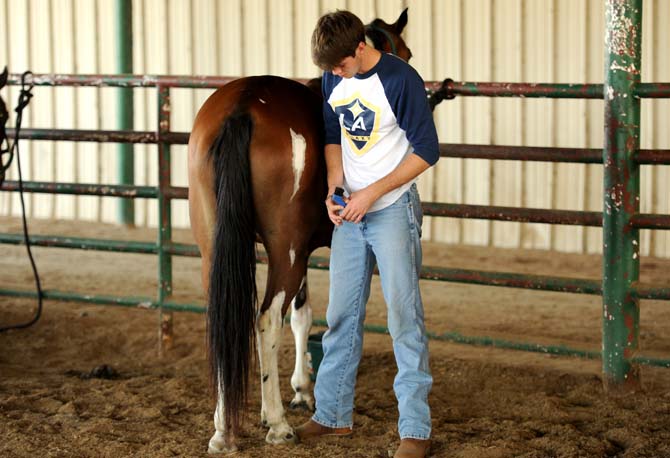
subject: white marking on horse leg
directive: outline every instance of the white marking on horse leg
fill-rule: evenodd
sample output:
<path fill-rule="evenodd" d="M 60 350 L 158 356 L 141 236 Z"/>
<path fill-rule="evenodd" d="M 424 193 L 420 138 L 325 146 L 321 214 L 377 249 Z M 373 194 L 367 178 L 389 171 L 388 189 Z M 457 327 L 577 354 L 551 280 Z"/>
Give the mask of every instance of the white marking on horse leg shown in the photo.
<path fill-rule="evenodd" d="M 294 189 L 292 194 L 290 200 L 294 197 L 298 190 L 300 185 L 300 179 L 304 168 L 305 162 L 306 141 L 304 137 L 290 129 L 290 131 L 292 142 L 293 160 L 292 160 L 294 175 Z"/>
<path fill-rule="evenodd" d="M 295 443 L 296 438 L 293 430 L 286 421 L 280 393 L 277 357 L 280 341 L 283 322 L 282 317 L 282 308 L 287 294 L 283 291 L 279 291 L 272 300 L 270 307 L 259 317 L 257 333 L 261 375 L 262 399 L 261 417 L 270 429 L 266 437 L 267 442 L 273 444 Z"/>
<path fill-rule="evenodd" d="M 310 410 L 314 410 L 314 400 L 311 393 L 310 372 L 310 363 L 308 362 L 307 347 L 308 338 L 312 323 L 312 311 L 309 300 L 309 296 L 306 283 L 306 277 L 303 277 L 301 288 L 305 286 L 305 301 L 301 308 L 296 310 L 296 298 L 292 300 L 291 324 L 291 328 L 294 335 L 296 352 L 296 359 L 294 372 L 291 378 L 291 383 L 292 387 L 295 392 L 295 396 L 291 402 L 291 407 L 305 407 Z"/>
<path fill-rule="evenodd" d="M 223 399 L 220 393 L 219 394 L 217 405 L 214 415 L 215 434 L 210 438 L 208 449 L 208 453 L 213 454 L 231 454 L 237 452 L 237 447 L 231 434 L 227 432 L 224 419 L 224 406 Z"/>
<path fill-rule="evenodd" d="M 291 247 L 289 251 L 289 255 L 291 267 L 293 267 L 295 260 L 296 255 L 295 251 L 292 247 L 292 244 Z"/>

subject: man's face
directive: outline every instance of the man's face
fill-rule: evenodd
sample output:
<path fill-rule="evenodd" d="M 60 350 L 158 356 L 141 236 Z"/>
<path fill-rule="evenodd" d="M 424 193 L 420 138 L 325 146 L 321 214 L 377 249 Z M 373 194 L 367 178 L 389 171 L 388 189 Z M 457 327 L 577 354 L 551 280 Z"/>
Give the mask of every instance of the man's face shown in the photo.
<path fill-rule="evenodd" d="M 331 71 L 334 75 L 339 76 L 345 78 L 351 78 L 357 73 L 360 66 L 357 62 L 357 58 L 350 56 L 342 60 L 338 65 L 334 66 Z"/>
<path fill-rule="evenodd" d="M 349 56 L 341 60 L 338 64 L 333 67 L 331 71 L 333 75 L 339 76 L 345 78 L 351 78 L 355 76 L 359 71 L 361 67 L 362 62 L 362 55 L 363 49 L 365 45 L 362 42 L 355 50 L 354 56 Z"/>

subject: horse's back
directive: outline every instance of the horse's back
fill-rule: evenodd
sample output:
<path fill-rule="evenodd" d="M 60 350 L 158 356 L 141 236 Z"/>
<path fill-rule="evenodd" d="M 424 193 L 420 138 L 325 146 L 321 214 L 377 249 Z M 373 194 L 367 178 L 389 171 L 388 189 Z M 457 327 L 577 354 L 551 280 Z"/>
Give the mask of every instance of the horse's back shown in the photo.
<path fill-rule="evenodd" d="M 311 129 L 320 129 L 322 125 L 321 110 L 321 100 L 317 94 L 305 86 L 292 80 L 280 77 L 267 75 L 241 78 L 233 81 L 215 91 L 205 102 L 197 114 L 191 134 L 191 139 L 209 146 L 213 141 L 220 129 L 224 120 L 235 111 L 249 111 L 256 125 L 264 126 L 266 123 L 271 126 L 298 124 L 307 126 Z"/>

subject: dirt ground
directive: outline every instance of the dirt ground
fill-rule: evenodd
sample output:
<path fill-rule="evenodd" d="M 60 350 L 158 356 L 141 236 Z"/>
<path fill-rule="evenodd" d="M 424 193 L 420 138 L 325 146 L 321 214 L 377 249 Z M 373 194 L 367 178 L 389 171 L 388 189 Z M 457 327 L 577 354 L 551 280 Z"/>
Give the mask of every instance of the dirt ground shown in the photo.
<path fill-rule="evenodd" d="M 212 431 L 213 402 L 208 390 L 204 315 L 175 312 L 175 347 L 160 359 L 157 355 L 158 312 L 47 300 L 40 323 L 28 329 L 0 334 L 0 457 L 203 457 Z M 670 369 L 641 366 L 643 389 L 621 397 L 603 393 L 599 361 L 432 341 L 431 364 L 435 382 L 432 394 L 434 457 L 488 458 L 527 457 L 670 457 Z M 424 281 L 422 285 L 428 328 L 436 332 L 454 331 L 467 335 L 567 346 L 594 351 L 600 349 L 601 307 L 600 297 Z M 396 371 L 389 336 L 368 333 L 358 379 L 354 435 L 350 438 L 333 438 L 314 444 L 274 447 L 264 444 L 265 429 L 259 425 L 260 397 L 255 373 L 253 393 L 238 457 L 386 457 L 397 445 L 397 410 L 391 384 Z M 45 289 L 120 295 L 155 296 L 157 284 L 157 258 L 150 256 L 40 248 L 34 250 Z M 590 278 L 600 277 L 600 258 L 596 256 L 425 244 L 425 264 Z M 666 302 L 644 300 L 641 304 L 641 355 L 659 358 L 670 358 L 670 308 Z M 155 240 L 155 231 L 53 221 L 33 221 L 31 232 L 130 240 Z M 0 245 L 0 288 L 33 289 L 32 277 L 23 247 Z M 199 259 L 174 259 L 174 300 L 189 303 L 204 303 L 199 288 Z M 36 308 L 33 299 L 0 297 L 0 325 L 27 320 Z M 328 285 L 327 272 L 310 271 L 311 297 L 316 317 L 324 317 Z M 289 380 L 294 359 L 292 335 L 285 329 L 280 370 L 284 402 L 292 398 Z M 642 260 L 642 280 L 667 285 L 670 261 L 648 258 Z M 375 278 L 366 322 L 384 325 L 385 313 L 378 282 Z M 81 377 L 101 365 L 111 366 L 118 374 L 110 379 Z M 0 219 L 0 232 L 20 232 L 15 219 Z M 288 412 L 289 423 L 296 426 L 308 418 L 307 411 Z M 188 232 L 175 231 L 177 241 L 190 242 Z M 259 266 L 259 286 L 262 293 L 264 270 Z"/>

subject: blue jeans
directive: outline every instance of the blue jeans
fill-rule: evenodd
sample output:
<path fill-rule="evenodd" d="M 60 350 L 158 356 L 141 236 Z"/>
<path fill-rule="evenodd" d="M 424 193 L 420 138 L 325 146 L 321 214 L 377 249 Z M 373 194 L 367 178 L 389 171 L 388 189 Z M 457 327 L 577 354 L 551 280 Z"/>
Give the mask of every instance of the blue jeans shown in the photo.
<path fill-rule="evenodd" d="M 428 342 L 425 334 L 423 306 L 419 289 L 419 276 L 422 254 L 420 242 L 422 213 L 416 185 L 412 187 L 389 207 L 367 214 L 359 224 L 345 222 L 334 229 L 330 262 L 330 289 L 327 316 L 328 329 L 323 338 L 324 356 L 319 368 L 315 387 L 316 411 L 312 419 L 319 424 L 330 427 L 353 427 L 352 417 L 356 376 L 362 351 L 365 311 L 370 291 L 371 278 L 375 264 L 379 267 L 382 288 L 388 311 L 388 326 L 392 339 L 398 371 L 393 385 L 398 404 L 399 415 L 398 430 L 401 438 L 428 439 L 431 432 L 430 411 L 427 400 L 432 383 L 428 359 Z"/>

